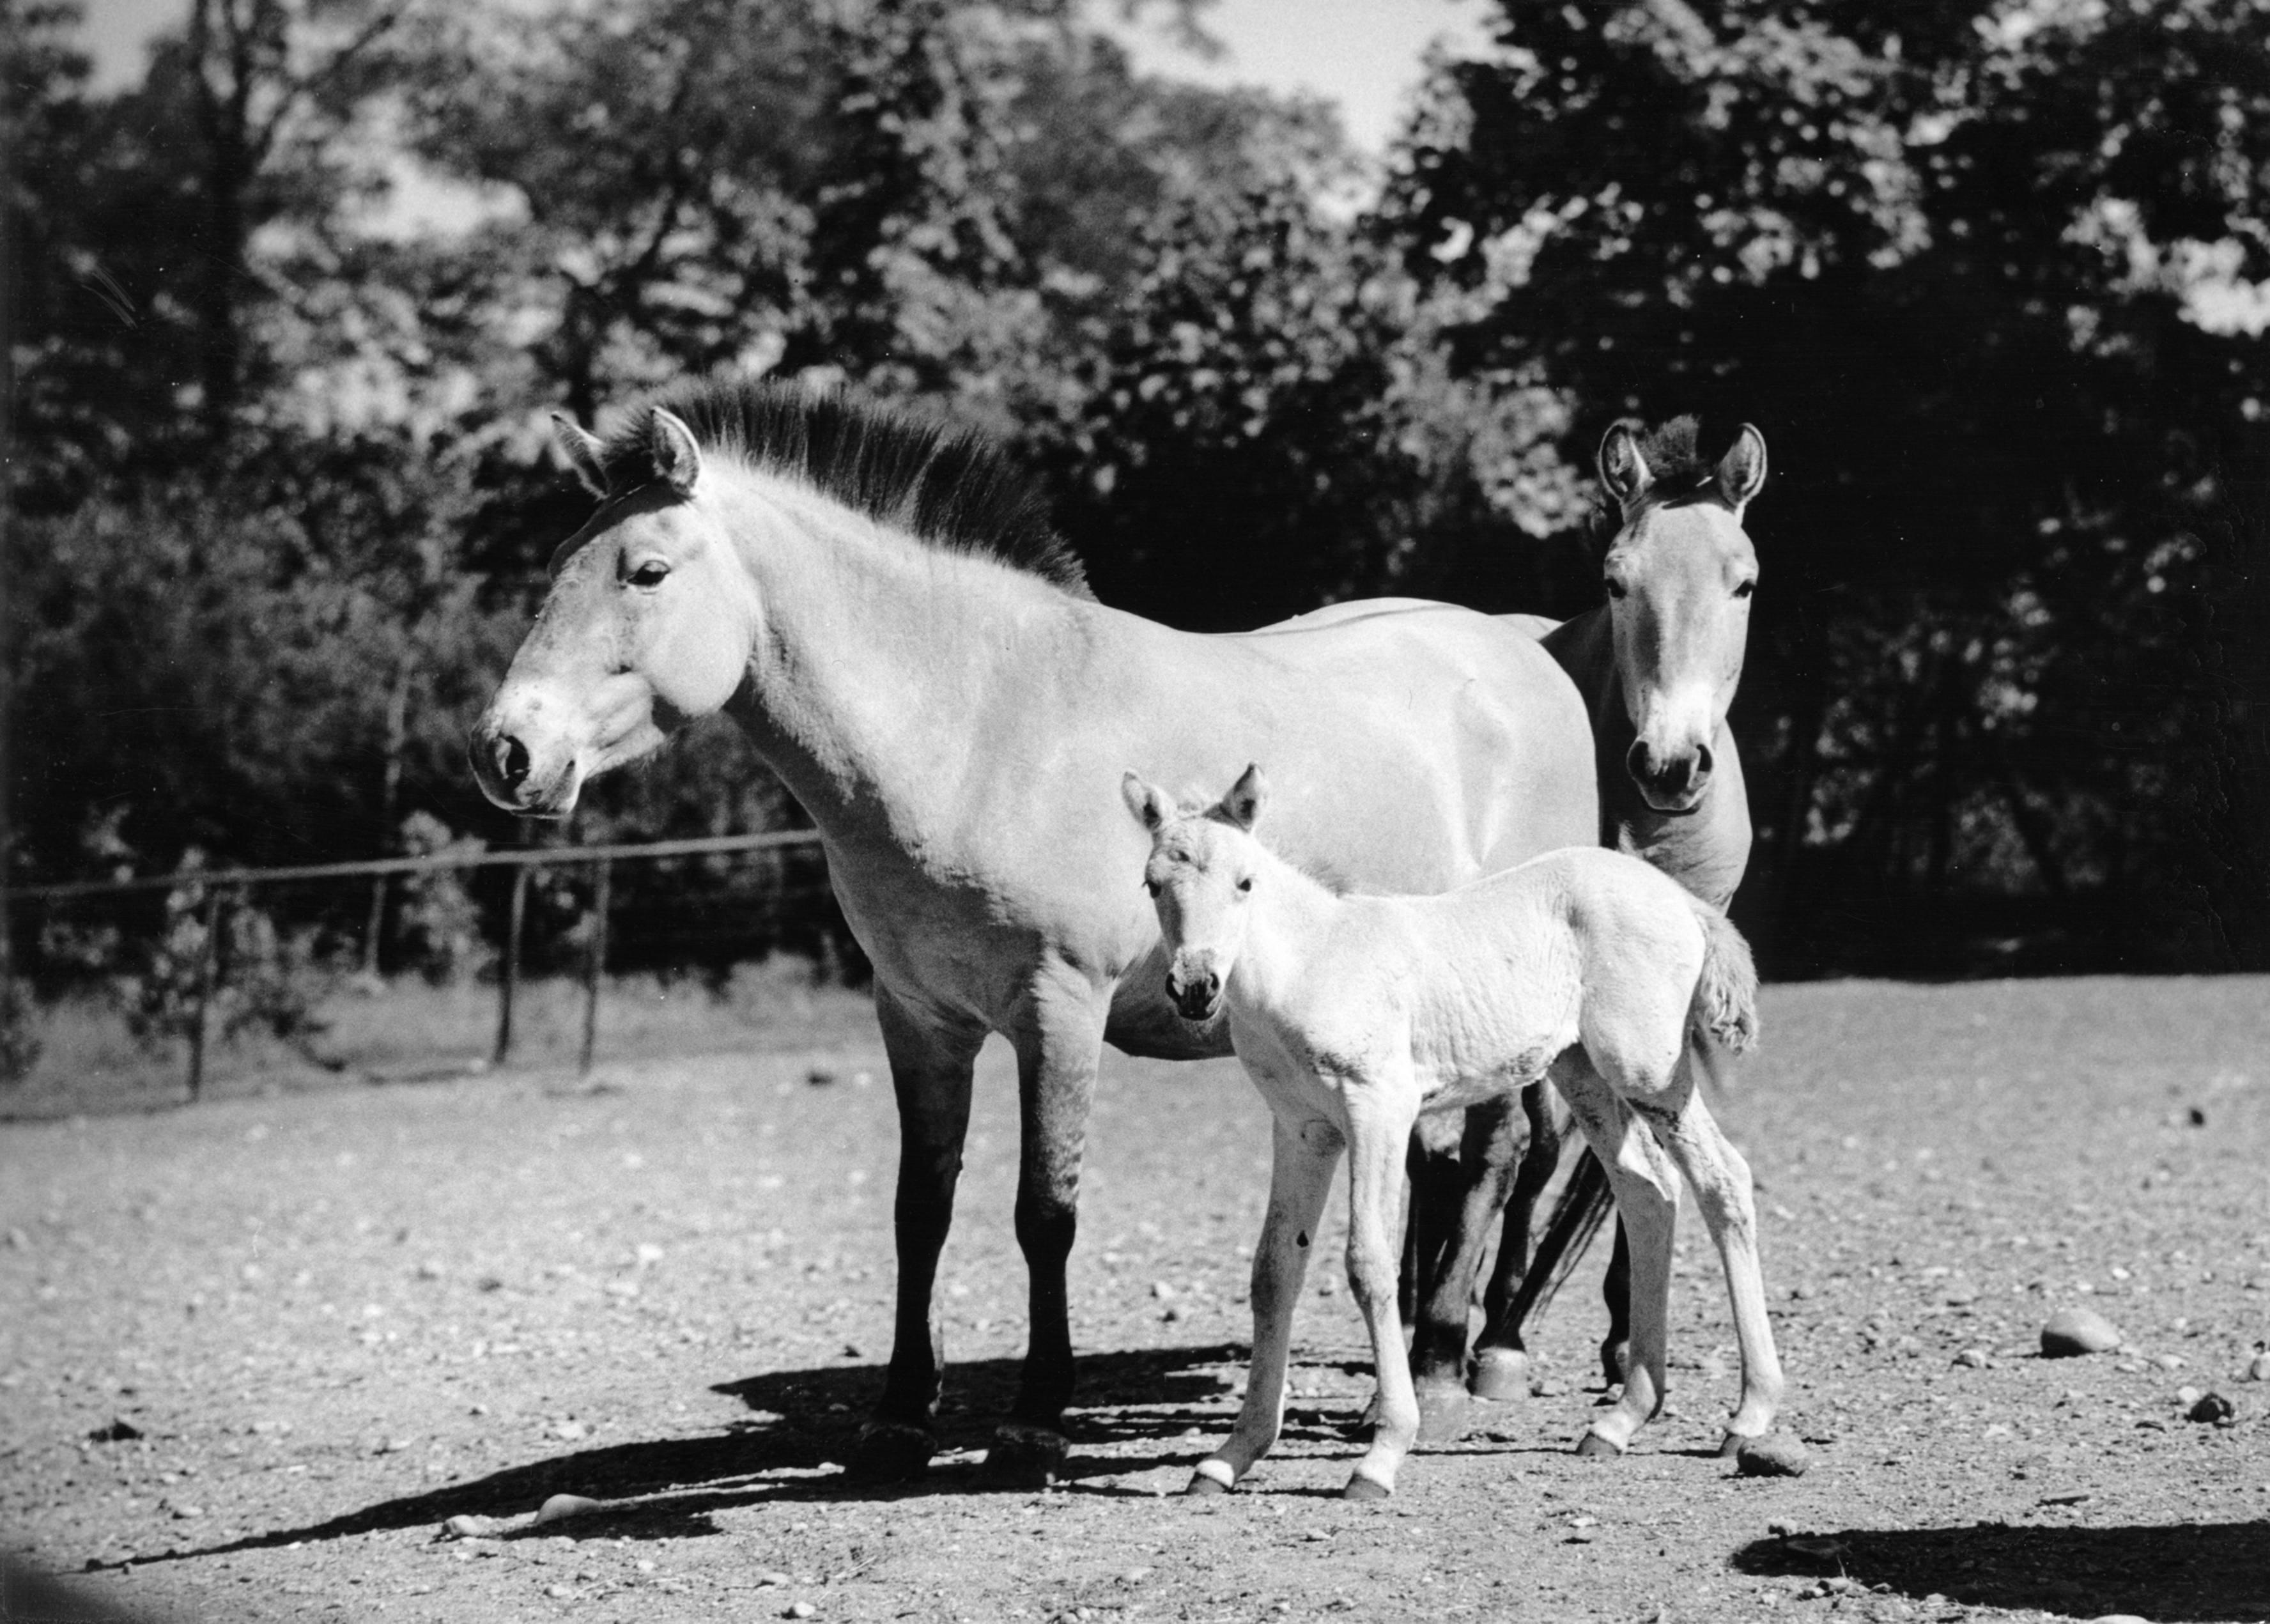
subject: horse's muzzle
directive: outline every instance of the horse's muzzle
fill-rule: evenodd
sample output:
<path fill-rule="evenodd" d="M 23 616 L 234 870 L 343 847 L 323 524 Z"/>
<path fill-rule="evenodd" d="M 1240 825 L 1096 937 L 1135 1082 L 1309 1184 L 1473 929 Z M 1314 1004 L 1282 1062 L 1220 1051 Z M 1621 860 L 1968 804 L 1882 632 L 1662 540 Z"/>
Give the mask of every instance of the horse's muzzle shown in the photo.
<path fill-rule="evenodd" d="M 1221 1004 L 1222 982 L 1219 974 L 1210 971 L 1186 978 L 1170 970 L 1166 979 L 1166 989 L 1168 998 L 1183 1020 L 1195 1023 L 1209 1022 L 1219 1013 Z"/>
<path fill-rule="evenodd" d="M 493 717 L 485 717 L 473 730 L 468 742 L 469 762 L 484 796 L 501 809 L 522 816 L 545 818 L 563 817 L 574 806 L 581 782 L 572 756 L 545 770 L 537 754 L 521 737 L 499 726 Z"/>
<path fill-rule="evenodd" d="M 1660 814 L 1677 816 L 1688 814 L 1696 810 L 1710 782 L 1713 764 L 1712 753 L 1708 745 L 1697 745 L 1692 752 L 1659 759 L 1643 741 L 1635 741 L 1626 757 L 1627 770 L 1650 807 Z"/>

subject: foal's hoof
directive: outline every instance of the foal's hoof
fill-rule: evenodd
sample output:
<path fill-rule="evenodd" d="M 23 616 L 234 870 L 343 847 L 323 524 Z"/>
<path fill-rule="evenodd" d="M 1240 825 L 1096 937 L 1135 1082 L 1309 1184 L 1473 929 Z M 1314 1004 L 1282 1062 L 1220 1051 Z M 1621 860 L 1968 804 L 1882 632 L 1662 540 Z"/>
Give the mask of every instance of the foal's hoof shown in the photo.
<path fill-rule="evenodd" d="M 1484 1349 L 1477 1357 L 1472 1384 L 1473 1396 L 1492 1402 L 1509 1402 L 1524 1399 L 1530 1396 L 1530 1357 L 1522 1350 L 1505 1348 Z"/>
<path fill-rule="evenodd" d="M 1061 1433 L 1048 1427 L 1013 1421 L 1001 1424 L 982 1468 L 982 1477 L 991 1486 L 1013 1490 L 1050 1487 L 1069 1451 L 1069 1442 Z"/>
<path fill-rule="evenodd" d="M 1576 1446 L 1576 1454 L 1582 1457 L 1612 1459 L 1621 1457 L 1625 1451 L 1622 1448 L 1598 1433 L 1589 1429 L 1580 1436 Z"/>
<path fill-rule="evenodd" d="M 926 1474 L 937 1446 L 935 1438 L 926 1429 L 909 1424 L 885 1420 L 870 1420 L 862 1427 L 846 1471 L 849 1480 L 860 1485 L 879 1485 L 910 1481 Z"/>
<path fill-rule="evenodd" d="M 1342 1493 L 1341 1499 L 1349 1502 L 1376 1502 L 1389 1499 L 1391 1490 L 1359 1472 L 1352 1476 Z"/>
<path fill-rule="evenodd" d="M 1421 1418 L 1416 1440 L 1421 1446 L 1435 1446 L 1455 1442 L 1466 1433 L 1469 1421 L 1470 1396 L 1463 1384 L 1448 1380 L 1424 1383 L 1416 1389 Z"/>
<path fill-rule="evenodd" d="M 1231 1491 L 1229 1486 L 1202 1472 L 1195 1472 L 1183 1493 L 1183 1497 L 1201 1498 L 1228 1495 Z"/>

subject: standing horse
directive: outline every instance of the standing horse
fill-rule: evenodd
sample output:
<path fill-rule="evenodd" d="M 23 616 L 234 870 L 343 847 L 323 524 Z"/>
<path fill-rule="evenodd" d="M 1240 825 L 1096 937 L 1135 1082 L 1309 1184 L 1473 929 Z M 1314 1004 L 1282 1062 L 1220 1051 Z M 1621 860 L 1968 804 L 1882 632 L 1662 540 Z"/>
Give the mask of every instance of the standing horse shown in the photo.
<path fill-rule="evenodd" d="M 1758 564 L 1741 519 L 1767 478 L 1766 443 L 1748 424 L 1715 464 L 1697 453 L 1695 419 L 1682 416 L 1643 436 L 1626 422 L 1609 428 L 1597 455 L 1600 482 L 1618 505 L 1622 523 L 1602 562 L 1607 602 L 1562 624 L 1527 615 L 1505 618 L 1539 635 L 1584 697 L 1593 731 L 1601 812 L 1599 843 L 1638 856 L 1721 911 L 1742 880 L 1752 842 L 1746 785 L 1725 716 L 1740 682 Z M 1517 1176 L 1513 1167 L 1517 1138 L 1504 1104 L 1471 1112 L 1463 1138 L 1436 1127 L 1433 1154 L 1414 1158 L 1413 1212 L 1419 1262 L 1412 1361 L 1433 1437 L 1458 1430 L 1473 1279 L 1502 1206 L 1504 1228 L 1484 1301 L 1486 1324 L 1473 1360 L 1473 1391 L 1487 1398 L 1515 1398 L 1529 1390 L 1521 1318 L 1576 1236 L 1589 1235 L 1609 1206 L 1609 1186 L 1590 1156 L 1532 1262 L 1528 1250 L 1532 1208 L 1554 1168 L 1562 1140 L 1538 1091 L 1524 1097 L 1530 1128 Z M 1604 1290 L 1611 1324 L 1600 1353 L 1607 1380 L 1620 1382 L 1628 1331 L 1628 1249 L 1621 1227 Z"/>
<path fill-rule="evenodd" d="M 1164 997 L 1156 922 L 1133 883 L 1143 849 L 1114 792 L 1123 763 L 1140 759 L 1186 782 L 1223 777 L 1265 753 L 1307 786 L 1281 813 L 1284 849 L 1369 889 L 1432 893 L 1594 835 L 1599 814 L 1584 707 L 1560 667 L 1520 627 L 1443 604 L 1346 605 L 1307 622 L 1231 637 L 1184 634 L 1096 604 L 1027 487 L 991 449 L 878 410 L 773 387 L 731 383 L 688 390 L 602 441 L 563 421 L 560 445 L 602 505 L 557 554 L 549 597 L 471 741 L 473 767 L 490 799 L 519 814 L 565 815 L 585 780 L 657 748 L 672 726 L 725 710 L 817 826 L 842 913 L 869 958 L 901 1126 L 894 1219 L 899 1268 L 894 1346 L 884 1390 L 853 1464 L 868 1479 L 914 1476 L 929 1463 L 944 1358 L 931 1296 L 963 1155 L 975 1057 L 989 1032 L 1005 1035 L 1017 1054 L 1021 1131 L 1015 1231 L 1028 1267 L 1030 1334 L 1018 1399 L 987 1460 L 1008 1481 L 1043 1481 L 1067 1450 L 1060 1426 L 1074 1375 L 1065 1290 L 1084 1134 L 1103 1041 L 1136 1054 L 1188 1059 L 1228 1053 L 1226 1034 L 1182 1021 Z"/>
<path fill-rule="evenodd" d="M 1591 846 L 1557 850 L 1440 896 L 1344 896 L 1278 856 L 1252 835 L 1266 790 L 1250 766 L 1218 805 L 1192 812 L 1129 772 L 1123 796 L 1153 841 L 1144 875 L 1168 949 L 1167 992 L 1187 1020 L 1211 1022 L 1225 1011 L 1235 1049 L 1274 1116 L 1272 1180 L 1252 1276 L 1254 1349 L 1246 1394 L 1230 1440 L 1198 1466 L 1188 1493 L 1227 1491 L 1274 1442 L 1281 1424 L 1291 1321 L 1317 1220 L 1343 1146 L 1349 1155 L 1348 1282 L 1370 1330 L 1378 1387 L 1377 1424 L 1345 1497 L 1384 1498 L 1418 1433 L 1421 1413 L 1400 1334 L 1392 1241 L 1406 1142 L 1422 1112 L 1530 1092 L 1549 1075 L 1607 1171 L 1632 1241 L 1632 1358 L 1619 1402 L 1579 1439 L 1580 1453 L 1620 1454 L 1662 1405 L 1676 1182 L 1664 1152 L 1692 1184 L 1725 1269 L 1742 1356 L 1742 1398 L 1727 1427 L 1730 1445 L 1769 1427 L 1784 1384 L 1765 1306 L 1748 1168 L 1717 1128 L 1696 1087 L 1689 1043 L 1745 1049 L 1754 1038 L 1755 977 L 1746 945 L 1725 916 L 1642 861 Z"/>

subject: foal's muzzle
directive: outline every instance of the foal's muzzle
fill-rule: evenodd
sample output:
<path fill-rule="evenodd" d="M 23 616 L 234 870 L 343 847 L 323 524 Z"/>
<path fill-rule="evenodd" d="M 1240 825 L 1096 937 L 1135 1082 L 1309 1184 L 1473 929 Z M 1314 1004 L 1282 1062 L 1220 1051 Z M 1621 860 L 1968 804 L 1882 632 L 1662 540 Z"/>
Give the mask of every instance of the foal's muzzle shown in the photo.
<path fill-rule="evenodd" d="M 1210 969 L 1186 975 L 1180 970 L 1169 970 L 1165 982 L 1168 997 L 1182 1018 L 1193 1022 L 1209 1021 L 1219 1012 L 1221 1002 L 1222 981 L 1219 974 Z"/>

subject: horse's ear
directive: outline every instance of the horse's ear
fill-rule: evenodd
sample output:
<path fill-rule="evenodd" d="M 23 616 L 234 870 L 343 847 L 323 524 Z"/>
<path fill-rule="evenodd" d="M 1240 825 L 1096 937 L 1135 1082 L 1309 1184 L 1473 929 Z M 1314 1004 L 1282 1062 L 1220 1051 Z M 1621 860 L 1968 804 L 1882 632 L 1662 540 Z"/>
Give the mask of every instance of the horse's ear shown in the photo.
<path fill-rule="evenodd" d="M 1767 449 L 1761 432 L 1747 422 L 1741 426 L 1735 441 L 1716 468 L 1715 479 L 1721 496 L 1730 506 L 1739 510 L 1762 489 L 1767 477 Z"/>
<path fill-rule="evenodd" d="M 1218 812 L 1226 821 L 1248 833 L 1251 831 L 1265 801 L 1267 792 L 1265 782 L 1257 764 L 1250 763 L 1219 804 Z"/>
<path fill-rule="evenodd" d="M 555 411 L 551 413 L 554 447 L 579 480 L 594 497 L 604 498 L 608 489 L 602 455 L 605 441 L 583 428 L 564 412 Z"/>
<path fill-rule="evenodd" d="M 694 435 L 684 420 L 658 406 L 652 411 L 649 420 L 648 441 L 656 478 L 685 494 L 690 494 L 700 475 L 701 456 Z"/>
<path fill-rule="evenodd" d="M 1123 798 L 1133 816 L 1148 829 L 1154 832 L 1167 821 L 1173 810 L 1172 803 L 1163 791 L 1144 781 L 1138 774 L 1131 770 L 1124 775 L 1122 785 Z"/>
<path fill-rule="evenodd" d="M 1621 506 L 1628 510 L 1643 496 L 1651 482 L 1652 475 L 1640 450 L 1638 439 L 1630 422 L 1619 421 L 1609 428 L 1599 448 L 1597 461 L 1600 480 Z"/>

